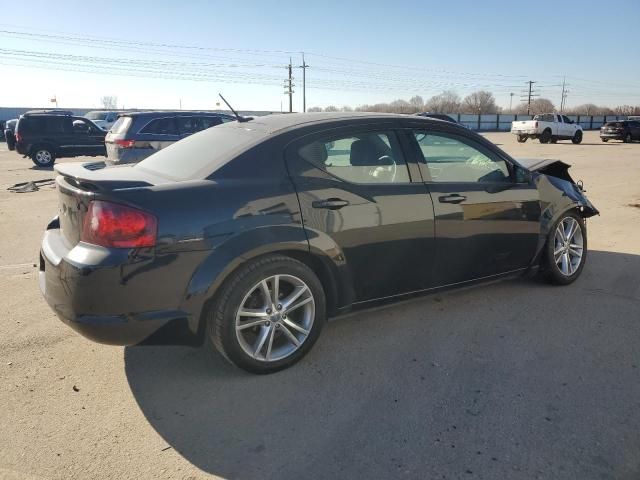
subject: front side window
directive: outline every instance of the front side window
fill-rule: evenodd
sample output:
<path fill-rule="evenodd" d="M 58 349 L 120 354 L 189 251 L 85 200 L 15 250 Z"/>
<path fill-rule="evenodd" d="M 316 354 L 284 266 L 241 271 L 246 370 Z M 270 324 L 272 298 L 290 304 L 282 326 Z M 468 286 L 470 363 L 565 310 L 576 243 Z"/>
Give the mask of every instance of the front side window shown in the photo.
<path fill-rule="evenodd" d="M 391 132 L 366 132 L 352 135 L 335 136 L 317 140 L 302 146 L 298 150 L 299 157 L 338 178 L 352 183 L 365 184 L 388 183 L 406 183 L 410 181 L 407 166 L 395 135 Z"/>
<path fill-rule="evenodd" d="M 414 135 L 422 153 L 431 181 L 436 182 L 462 182 L 469 183 L 510 182 L 510 174 L 507 164 L 504 160 L 494 156 L 480 146 L 458 137 L 444 134 L 434 134 L 424 131 L 414 131 Z"/>
<path fill-rule="evenodd" d="M 143 128 L 140 133 L 146 134 L 169 135 L 177 135 L 178 133 L 176 125 L 175 118 L 172 117 L 168 118 L 163 118 L 157 119 L 152 121 Z"/>
<path fill-rule="evenodd" d="M 570 119 L 566 116 L 563 115 L 562 118 L 564 122 L 565 123 L 569 124 L 572 123 Z"/>

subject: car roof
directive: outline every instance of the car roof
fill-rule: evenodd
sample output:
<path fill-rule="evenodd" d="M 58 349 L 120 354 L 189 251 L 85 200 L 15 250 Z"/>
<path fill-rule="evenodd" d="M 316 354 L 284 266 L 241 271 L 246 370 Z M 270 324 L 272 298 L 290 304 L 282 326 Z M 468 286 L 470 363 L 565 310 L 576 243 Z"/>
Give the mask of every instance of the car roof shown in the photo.
<path fill-rule="evenodd" d="M 121 116 L 142 117 L 151 117 L 174 116 L 188 116 L 199 115 L 216 116 L 223 117 L 234 118 L 232 115 L 221 113 L 209 111 L 196 111 L 180 110 L 176 111 L 166 110 L 161 111 L 124 111 L 120 112 Z"/>
<path fill-rule="evenodd" d="M 358 123 L 363 120 L 401 120 L 417 122 L 429 122 L 440 125 L 444 122 L 442 120 L 403 114 L 378 113 L 364 112 L 315 112 L 311 113 L 274 114 L 257 117 L 245 122 L 233 122 L 215 128 L 227 127 L 228 128 L 248 128 L 256 130 L 261 130 L 268 134 L 287 130 L 300 128 L 311 125 L 318 125 L 339 122 L 347 125 L 350 123 Z"/>

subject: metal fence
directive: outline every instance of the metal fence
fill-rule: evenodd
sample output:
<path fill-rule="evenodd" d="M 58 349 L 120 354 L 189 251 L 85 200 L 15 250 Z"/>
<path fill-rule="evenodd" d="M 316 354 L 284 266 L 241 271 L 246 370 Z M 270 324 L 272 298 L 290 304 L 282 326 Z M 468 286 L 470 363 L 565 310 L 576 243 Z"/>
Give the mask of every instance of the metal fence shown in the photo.
<path fill-rule="evenodd" d="M 533 119 L 533 115 L 519 114 L 459 114 L 449 114 L 449 115 L 468 128 L 478 131 L 509 131 L 513 121 L 523 121 Z M 583 130 L 594 130 L 598 129 L 606 122 L 621 120 L 626 120 L 627 116 L 615 115 L 601 115 L 597 116 L 583 115 L 566 115 L 569 119 L 582 126 Z"/>

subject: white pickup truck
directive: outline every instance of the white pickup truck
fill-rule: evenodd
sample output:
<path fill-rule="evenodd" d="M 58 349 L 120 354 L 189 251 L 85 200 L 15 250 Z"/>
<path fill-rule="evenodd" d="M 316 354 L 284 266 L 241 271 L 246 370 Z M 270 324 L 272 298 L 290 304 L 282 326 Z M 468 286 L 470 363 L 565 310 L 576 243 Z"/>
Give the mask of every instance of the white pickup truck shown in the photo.
<path fill-rule="evenodd" d="M 583 136 L 582 127 L 575 123 L 565 116 L 557 114 L 537 114 L 533 120 L 525 121 L 516 121 L 512 122 L 511 133 L 517 135 L 518 142 L 523 143 L 529 138 L 538 138 L 541 143 L 555 143 L 559 140 L 570 140 L 575 144 L 581 143 Z"/>

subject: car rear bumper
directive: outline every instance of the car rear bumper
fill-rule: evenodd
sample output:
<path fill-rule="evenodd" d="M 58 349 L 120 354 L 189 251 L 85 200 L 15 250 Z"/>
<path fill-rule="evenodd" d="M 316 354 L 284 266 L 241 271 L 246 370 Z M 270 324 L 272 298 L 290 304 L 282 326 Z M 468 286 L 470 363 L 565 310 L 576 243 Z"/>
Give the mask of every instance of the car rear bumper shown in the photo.
<path fill-rule="evenodd" d="M 624 133 L 602 133 L 601 131 L 600 136 L 602 138 L 608 139 L 623 140 L 624 138 Z"/>
<path fill-rule="evenodd" d="M 517 135 L 537 135 L 537 131 L 535 130 L 511 130 L 511 133 Z"/>
<path fill-rule="evenodd" d="M 39 283 L 41 291 L 48 304 L 63 322 L 88 339 L 101 343 L 115 345 L 136 345 L 147 341 L 166 327 L 180 324 L 187 330 L 188 313 L 168 307 L 161 297 L 157 301 L 148 282 L 141 284 L 132 279 L 134 272 L 123 275 L 127 270 L 128 250 L 115 251 L 81 243 L 70 250 L 59 228 L 46 230 L 40 253 Z M 163 338 L 162 343 L 190 343 L 184 341 L 166 342 Z"/>

